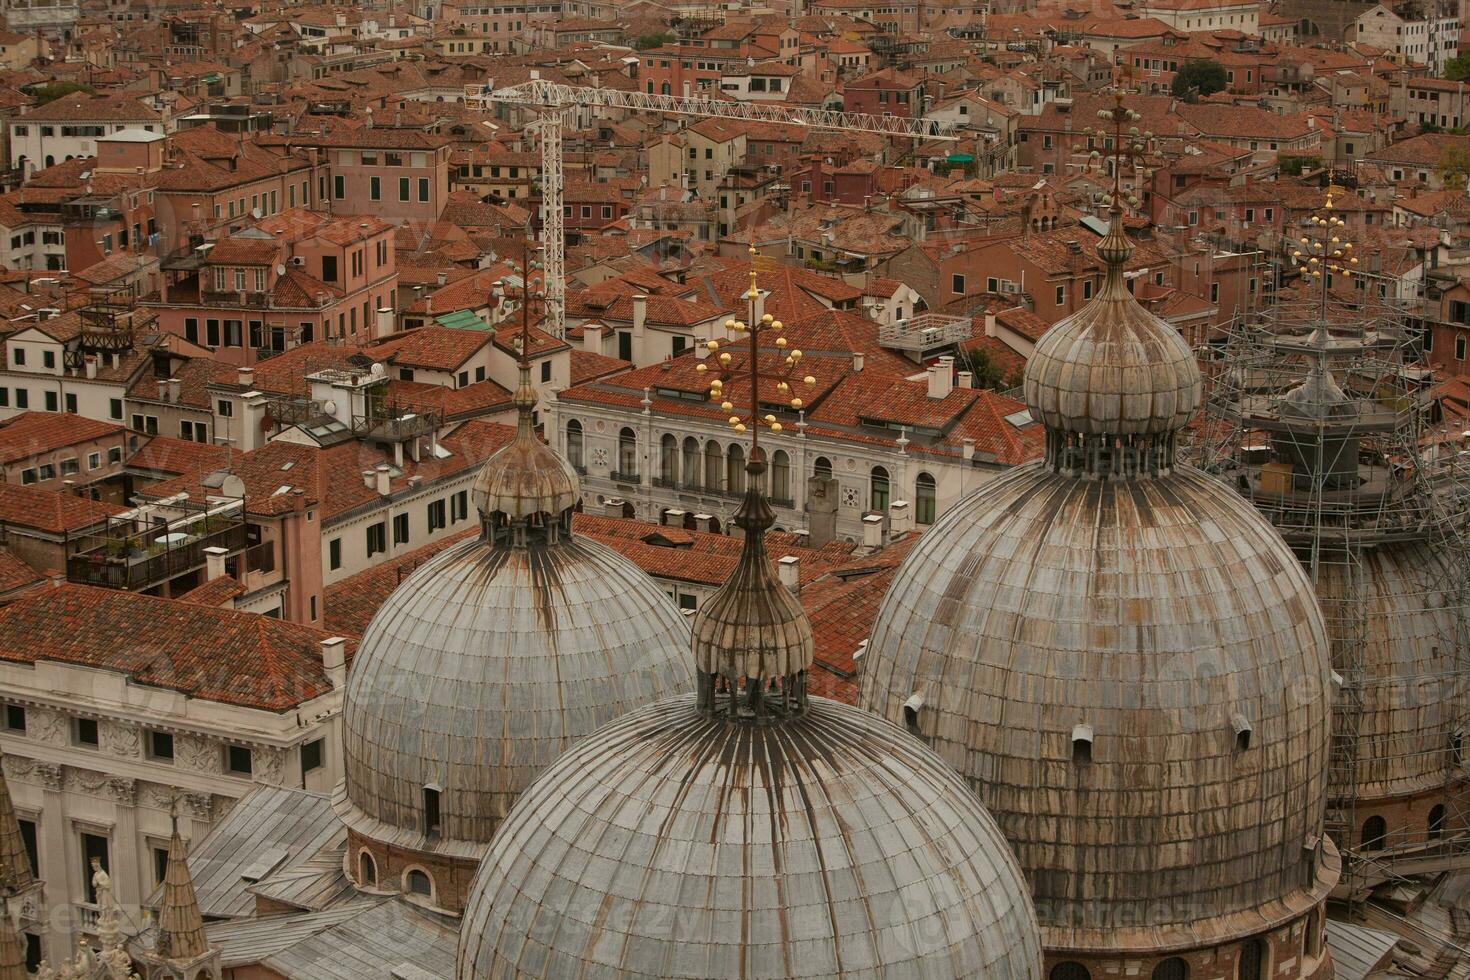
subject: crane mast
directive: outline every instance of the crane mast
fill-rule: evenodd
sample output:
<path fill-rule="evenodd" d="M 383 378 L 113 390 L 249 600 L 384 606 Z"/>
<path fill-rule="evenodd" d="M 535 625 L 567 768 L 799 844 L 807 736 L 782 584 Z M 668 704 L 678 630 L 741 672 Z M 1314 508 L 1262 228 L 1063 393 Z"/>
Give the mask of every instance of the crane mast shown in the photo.
<path fill-rule="evenodd" d="M 870 133 L 899 138 L 930 140 L 957 140 L 954 124 L 928 120 L 789 106 L 780 104 L 652 94 L 586 86 L 573 86 L 535 78 L 528 81 L 498 89 L 488 87 L 467 92 L 467 100 L 488 109 L 489 103 L 537 108 L 541 115 L 531 126 L 540 139 L 542 186 L 541 216 L 545 248 L 545 330 L 559 338 L 565 338 L 565 294 L 564 177 L 562 154 L 562 132 L 575 108 L 615 108 L 703 118 L 717 118 L 798 125 L 814 129 Z"/>

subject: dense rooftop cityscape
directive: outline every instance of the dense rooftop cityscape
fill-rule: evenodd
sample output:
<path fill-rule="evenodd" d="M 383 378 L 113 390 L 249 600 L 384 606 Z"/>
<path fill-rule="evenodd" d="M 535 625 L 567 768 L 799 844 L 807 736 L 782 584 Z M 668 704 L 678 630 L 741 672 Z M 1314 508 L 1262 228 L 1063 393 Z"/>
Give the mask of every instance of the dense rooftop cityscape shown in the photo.
<path fill-rule="evenodd" d="M 1457 49 L 1470 4 L 1435 0 L 721 0 L 425 0 L 334 5 L 278 0 L 0 0 L 0 980 L 487 980 L 491 978 L 994 978 L 998 980 L 1470 980 L 1470 57 Z"/>

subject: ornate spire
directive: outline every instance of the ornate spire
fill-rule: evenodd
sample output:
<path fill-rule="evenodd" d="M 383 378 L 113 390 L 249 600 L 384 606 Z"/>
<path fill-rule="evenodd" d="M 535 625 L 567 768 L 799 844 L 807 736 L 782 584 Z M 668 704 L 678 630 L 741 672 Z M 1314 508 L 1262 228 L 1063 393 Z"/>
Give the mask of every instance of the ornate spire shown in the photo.
<path fill-rule="evenodd" d="M 531 380 L 530 283 L 532 271 L 541 269 L 540 262 L 522 262 L 521 322 L 518 342 L 518 385 L 513 397 L 518 413 L 517 430 L 513 441 L 490 458 L 476 479 L 472 492 L 486 538 L 496 546 L 524 547 L 534 543 L 552 543 L 570 534 L 570 512 L 580 498 L 580 485 L 574 468 L 535 435 L 533 414 L 538 398 Z"/>
<path fill-rule="evenodd" d="M 176 961 L 191 961 L 204 956 L 210 952 L 194 885 L 187 863 L 187 849 L 179 833 L 176 815 L 168 849 L 162 900 L 158 915 L 158 933 L 153 953 L 159 958 Z"/>
<path fill-rule="evenodd" d="M 36 881 L 20 830 L 13 803 L 3 771 L 3 754 L 0 754 L 0 870 L 0 891 L 7 896 L 13 896 L 33 886 Z"/>
<path fill-rule="evenodd" d="M 710 383 L 710 398 L 719 401 L 733 431 L 751 434 L 745 493 L 733 523 L 744 532 L 743 549 L 732 577 L 702 605 L 693 622 L 693 636 L 700 708 L 708 713 L 763 720 L 798 714 L 807 706 L 806 673 L 813 660 L 814 644 L 810 624 L 799 602 L 772 572 L 763 537 L 776 519 L 762 490 L 766 464 L 758 433 L 764 427 L 777 434 L 784 428 L 773 412 L 762 414 L 761 395 L 764 390 L 795 411 L 804 403 L 792 393 L 792 383 L 803 357 L 800 350 L 788 348 L 783 325 L 769 314 L 757 316 L 759 292 L 753 247 L 748 299 L 748 323 L 729 319 L 724 326 L 733 334 L 746 333 L 745 363 L 737 365 L 716 339 L 707 343 L 717 369 Z M 764 372 L 761 365 L 760 340 L 772 334 L 780 362 Z M 737 386 L 747 386 L 745 405 L 736 409 Z M 708 374 L 709 362 L 702 362 L 697 370 Z M 801 382 L 810 387 L 816 379 L 806 375 Z"/>
<path fill-rule="evenodd" d="M 26 945 L 18 930 L 10 908 L 9 896 L 0 896 L 0 980 L 31 980 L 26 961 Z"/>
<path fill-rule="evenodd" d="M 1121 88 L 1114 93 L 1114 107 L 1098 113 L 1112 127 L 1086 131 L 1093 138 L 1104 138 L 1110 147 L 1113 186 L 1109 206 L 1109 229 L 1096 248 L 1105 269 L 1103 286 L 1094 299 L 1078 312 L 1058 322 L 1043 336 L 1027 365 L 1024 394 L 1032 415 L 1047 428 L 1046 463 L 1059 472 L 1094 478 L 1131 478 L 1164 475 L 1174 467 L 1176 435 L 1202 401 L 1203 387 L 1194 354 L 1175 328 L 1143 309 L 1129 290 L 1123 268 L 1134 250 L 1123 226 L 1123 169 L 1141 170 L 1152 136 L 1131 125 L 1141 117 L 1124 105 Z"/>

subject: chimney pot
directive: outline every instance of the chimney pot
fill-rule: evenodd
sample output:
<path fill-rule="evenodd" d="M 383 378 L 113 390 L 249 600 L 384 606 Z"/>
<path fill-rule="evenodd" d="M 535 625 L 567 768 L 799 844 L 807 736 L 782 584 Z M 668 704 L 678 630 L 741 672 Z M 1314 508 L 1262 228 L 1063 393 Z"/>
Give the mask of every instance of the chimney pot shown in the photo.
<path fill-rule="evenodd" d="M 788 555 L 778 559 L 778 577 L 781 584 L 794 593 L 799 593 L 800 585 L 799 575 L 800 569 L 800 557 Z"/>
<path fill-rule="evenodd" d="M 238 372 L 237 380 L 240 385 L 248 390 L 253 386 L 254 370 L 250 367 L 241 367 Z"/>
<path fill-rule="evenodd" d="M 381 496 L 389 496 L 391 493 L 391 468 L 385 463 L 383 464 L 378 464 L 375 469 L 375 480 L 377 493 Z"/>
<path fill-rule="evenodd" d="M 225 560 L 228 554 L 228 549 L 216 545 L 203 549 L 206 559 L 206 581 L 213 581 L 225 575 Z"/>
<path fill-rule="evenodd" d="M 958 387 L 968 389 L 973 387 L 973 373 L 968 371 L 962 371 L 958 373 Z"/>
<path fill-rule="evenodd" d="M 616 518 L 623 518 L 623 513 L 624 499 L 617 497 L 609 497 L 605 499 L 604 508 L 605 516 Z"/>
<path fill-rule="evenodd" d="M 864 368 L 865 356 L 863 352 L 853 352 L 852 361 L 852 369 L 854 373 L 862 372 Z"/>
<path fill-rule="evenodd" d="M 928 368 L 928 395 L 930 399 L 941 400 L 949 396 L 953 389 L 953 357 L 947 356 L 940 358 L 937 363 Z"/>
<path fill-rule="evenodd" d="M 884 542 L 884 526 L 886 522 L 886 515 L 871 513 L 863 516 L 863 547 L 870 549 L 881 548 Z"/>
<path fill-rule="evenodd" d="M 345 659 L 345 639 L 341 637 L 330 637 L 320 641 L 320 647 L 324 671 L 334 689 L 340 689 L 346 686 L 347 670 Z"/>

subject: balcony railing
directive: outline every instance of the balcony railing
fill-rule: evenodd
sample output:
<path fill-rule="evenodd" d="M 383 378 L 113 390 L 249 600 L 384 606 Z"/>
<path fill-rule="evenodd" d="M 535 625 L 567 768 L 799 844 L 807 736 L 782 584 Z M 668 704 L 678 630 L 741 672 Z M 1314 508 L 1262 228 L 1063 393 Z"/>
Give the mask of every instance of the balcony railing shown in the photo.
<path fill-rule="evenodd" d="M 610 478 L 615 482 L 636 484 L 641 482 L 641 477 L 639 474 L 619 471 L 611 471 Z"/>
<path fill-rule="evenodd" d="M 67 556 L 67 576 L 69 582 L 134 591 L 145 589 L 204 566 L 206 562 L 205 548 L 221 547 L 233 552 L 246 548 L 246 523 L 237 519 L 224 518 L 233 522 L 227 526 L 194 536 L 180 532 L 161 536 L 150 542 L 144 542 L 145 533 L 89 551 Z M 185 540 L 174 542 L 165 539 L 183 535 Z"/>

